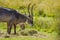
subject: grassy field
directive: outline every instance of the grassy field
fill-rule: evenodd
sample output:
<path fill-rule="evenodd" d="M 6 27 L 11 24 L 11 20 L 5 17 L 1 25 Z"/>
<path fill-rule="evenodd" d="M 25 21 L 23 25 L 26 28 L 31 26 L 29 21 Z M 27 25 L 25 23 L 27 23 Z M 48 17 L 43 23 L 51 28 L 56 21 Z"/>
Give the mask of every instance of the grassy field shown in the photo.
<path fill-rule="evenodd" d="M 27 32 L 28 30 L 36 30 L 38 33 L 33 35 L 24 36 L 20 34 L 20 31 L 19 31 L 21 28 L 19 27 L 19 25 L 17 25 L 17 33 L 18 33 L 18 35 L 14 35 L 12 34 L 9 36 L 9 38 L 5 38 L 6 35 L 7 35 L 6 30 L 7 30 L 7 24 L 5 22 L 0 22 L 0 40 L 59 40 L 56 38 L 57 33 L 60 33 L 60 29 L 59 29 L 60 28 L 60 0 L 0 0 L 0 5 L 1 7 L 5 7 L 5 8 L 11 8 L 11 9 L 14 9 L 19 12 L 19 13 L 24 14 L 24 13 L 29 13 L 27 12 L 28 10 L 27 10 L 28 4 L 31 3 L 31 7 L 35 3 L 36 4 L 33 10 L 33 19 L 34 19 L 34 26 L 33 27 L 29 26 L 28 24 L 26 25 L 26 30 L 24 30 L 23 32 Z M 13 33 L 13 29 L 12 29 L 12 33 Z M 58 24 L 59 24 L 59 25 Z M 58 26 L 57 25 L 58 25 Z M 60 35 L 60 34 L 59 35 Z"/>
<path fill-rule="evenodd" d="M 40 34 L 38 34 L 31 36 L 27 35 L 29 36 L 17 35 L 13 35 L 12 33 L 9 37 L 5 37 L 7 36 L 6 33 L 2 33 L 0 36 L 0 40 L 55 40 L 56 38 L 56 34 L 55 33 L 51 34 L 43 32 L 40 32 Z"/>
<path fill-rule="evenodd" d="M 23 37 L 19 37 L 9 38 L 0 38 L 0 40 L 53 40 L 55 39 L 45 38 L 39 38 L 27 36 L 28 37 L 24 36 Z"/>
<path fill-rule="evenodd" d="M 27 35 L 23 36 L 23 34 L 21 34 L 19 30 L 21 28 L 17 27 L 17 30 L 18 28 L 17 33 L 19 34 L 13 35 L 13 28 L 12 31 L 11 36 L 10 34 L 9 37 L 5 37 L 8 36 L 7 34 L 6 31 L 7 30 L 6 27 L 6 23 L 0 23 L 1 28 L 0 29 L 0 40 L 55 40 L 56 38 L 56 34 L 57 36 L 56 32 L 48 33 L 50 32 L 42 32 L 45 30 L 41 31 L 36 31 L 39 33 L 32 35 Z M 27 28 L 21 32 L 24 32 L 28 34 L 27 31 L 29 30 L 33 30 L 35 28 L 30 29 L 32 28 Z"/>

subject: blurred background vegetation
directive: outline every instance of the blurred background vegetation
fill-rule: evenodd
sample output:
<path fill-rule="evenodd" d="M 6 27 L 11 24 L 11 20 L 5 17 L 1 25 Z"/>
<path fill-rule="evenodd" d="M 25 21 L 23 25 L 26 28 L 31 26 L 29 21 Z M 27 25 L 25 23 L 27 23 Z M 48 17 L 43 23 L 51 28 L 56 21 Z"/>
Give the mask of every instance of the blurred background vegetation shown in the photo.
<path fill-rule="evenodd" d="M 0 0 L 0 6 L 3 7 L 10 8 L 14 9 L 20 13 L 24 13 L 22 14 L 27 13 L 28 13 L 27 10 L 28 12 L 27 8 L 29 3 L 35 4 L 34 3 L 36 4 L 33 10 L 34 17 L 33 15 L 34 19 L 34 25 L 33 29 L 35 29 L 39 31 L 50 33 L 56 32 L 57 34 L 57 31 L 59 35 L 60 34 L 59 30 L 60 32 L 60 0 Z M 31 28 L 29 26 L 26 28 Z M 2 26 L 4 24 L 0 24 Z"/>

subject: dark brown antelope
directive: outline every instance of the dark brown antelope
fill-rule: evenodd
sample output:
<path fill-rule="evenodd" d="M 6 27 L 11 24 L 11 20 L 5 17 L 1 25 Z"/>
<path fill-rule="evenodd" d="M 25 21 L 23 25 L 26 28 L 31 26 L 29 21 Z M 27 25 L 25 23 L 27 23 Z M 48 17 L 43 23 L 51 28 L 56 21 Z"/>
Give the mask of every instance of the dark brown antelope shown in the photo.
<path fill-rule="evenodd" d="M 26 24 L 24 23 L 27 22 L 32 25 L 33 25 L 33 20 L 31 18 L 34 16 L 31 17 L 30 13 L 29 16 L 29 17 L 24 15 L 17 12 L 16 10 L 7 8 L 1 7 L 0 8 L 0 22 L 7 22 L 7 33 L 10 34 L 11 33 L 12 25 L 14 26 L 14 34 L 16 34 L 16 25 L 19 24 L 20 24 L 21 26 Z M 24 25 L 22 28 L 23 29 L 24 29 Z"/>
<path fill-rule="evenodd" d="M 26 15 L 24 16 L 27 16 L 31 21 L 32 19 L 32 24 L 33 22 L 33 8 L 35 5 L 34 3 L 32 6 L 30 11 L 30 7 L 31 3 L 30 2 L 27 9 L 28 11 L 29 12 L 24 14 Z M 25 28 L 25 24 L 24 23 L 20 25 L 22 30 L 26 29 Z M 27 15 L 25 14 L 29 14 L 30 15 Z"/>

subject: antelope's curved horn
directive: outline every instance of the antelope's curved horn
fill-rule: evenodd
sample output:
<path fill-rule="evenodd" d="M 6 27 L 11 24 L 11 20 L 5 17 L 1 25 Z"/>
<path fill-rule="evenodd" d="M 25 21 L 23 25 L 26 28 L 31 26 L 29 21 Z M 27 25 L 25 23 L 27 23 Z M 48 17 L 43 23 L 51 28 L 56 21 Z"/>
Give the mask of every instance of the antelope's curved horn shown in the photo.
<path fill-rule="evenodd" d="M 34 3 L 31 8 L 31 13 L 30 17 L 33 21 L 33 9 L 35 5 Z"/>
<path fill-rule="evenodd" d="M 30 7 L 31 3 L 29 3 L 28 8 L 29 17 L 31 15 L 30 12 Z"/>

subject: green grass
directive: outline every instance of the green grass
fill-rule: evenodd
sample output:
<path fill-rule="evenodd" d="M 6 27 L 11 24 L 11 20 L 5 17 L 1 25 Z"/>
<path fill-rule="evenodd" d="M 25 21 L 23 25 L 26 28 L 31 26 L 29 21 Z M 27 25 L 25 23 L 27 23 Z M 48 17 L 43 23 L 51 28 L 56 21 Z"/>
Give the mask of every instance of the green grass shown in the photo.
<path fill-rule="evenodd" d="M 6 34 L 6 29 L 3 30 L 2 28 L 1 31 L 3 31 L 4 34 L 2 38 L 0 34 L 0 40 L 54 40 L 56 35 L 55 33 L 50 33 L 44 32 L 40 32 L 40 37 L 39 34 L 36 36 L 27 36 L 17 35 L 13 35 L 11 34 L 9 38 L 5 38 Z M 12 32 L 13 34 L 13 31 Z M 17 31 L 17 33 L 18 33 L 18 32 Z"/>
<path fill-rule="evenodd" d="M 0 28 L 0 31 L 3 32 L 4 34 L 3 34 L 3 37 L 1 37 L 1 35 L 0 35 L 0 40 L 54 40 L 55 39 L 54 36 L 56 36 L 56 34 L 55 33 L 40 32 L 40 31 L 39 32 L 40 32 L 40 36 L 38 35 L 38 36 L 22 36 L 22 35 L 13 35 L 11 34 L 11 37 L 7 38 L 4 37 L 6 35 L 6 31 L 7 29 L 3 29 L 6 28 L 6 24 L 3 26 L 3 22 L 1 26 L 3 26 L 3 27 Z M 13 30 L 12 30 L 12 33 L 13 33 Z M 48 36 L 45 38 L 45 36 Z M 17 28 L 18 29 L 18 28 Z M 28 28 L 27 28 L 28 29 Z M 32 29 L 33 29 L 33 28 Z M 30 29 L 31 30 L 31 29 Z M 18 30 L 17 30 L 18 31 Z M 17 33 L 18 33 L 18 32 Z"/>
<path fill-rule="evenodd" d="M 0 39 L 1 40 L 46 40 L 48 39 L 43 39 L 37 38 L 25 37 L 21 37 L 23 38 L 19 37 L 17 38 L 6 38 Z"/>
<path fill-rule="evenodd" d="M 40 38 L 36 37 L 26 36 L 20 36 L 22 37 L 18 37 L 6 38 L 0 38 L 0 40 L 53 40 L 55 39 L 47 38 Z"/>
<path fill-rule="evenodd" d="M 27 11 L 27 7 L 30 2 L 33 4 L 36 3 L 35 7 L 33 13 L 34 11 L 34 26 L 32 27 L 28 25 L 26 25 L 26 29 L 31 29 L 29 30 L 33 29 L 39 31 L 42 35 L 39 36 L 41 37 L 35 36 L 24 36 L 18 35 L 20 36 L 16 36 L 10 35 L 14 37 L 7 38 L 1 37 L 0 40 L 54 40 L 56 35 L 57 25 L 56 27 L 57 24 L 55 18 L 54 20 L 55 16 L 59 15 L 60 14 L 60 0 L 37 0 L 39 1 L 35 0 L 25 0 L 27 1 L 23 0 L 7 0 L 3 1 L 5 0 L 0 0 L 0 6 L 8 8 L 12 8 L 16 10 L 22 14 L 23 13 L 29 13 Z M 0 22 L 0 31 L 4 33 L 6 33 L 7 28 L 7 24 L 5 23 Z M 17 27 L 17 34 L 20 29 L 19 24 Z M 43 10 L 42 15 L 39 15 L 39 11 L 41 10 L 42 12 Z M 44 35 L 49 36 L 47 38 L 43 38 L 42 36 Z M 26 7 L 23 9 L 18 9 L 21 7 Z M 45 14 L 45 17 L 42 16 Z M 13 34 L 13 30 L 12 28 L 12 32 Z M 31 4 L 31 6 L 32 6 L 32 5 Z M 56 14 L 57 14 L 58 15 L 56 15 Z M 1 36 L 1 35 L 0 34 L 0 36 Z M 58 13 L 59 13 L 59 14 L 58 14 Z"/>

